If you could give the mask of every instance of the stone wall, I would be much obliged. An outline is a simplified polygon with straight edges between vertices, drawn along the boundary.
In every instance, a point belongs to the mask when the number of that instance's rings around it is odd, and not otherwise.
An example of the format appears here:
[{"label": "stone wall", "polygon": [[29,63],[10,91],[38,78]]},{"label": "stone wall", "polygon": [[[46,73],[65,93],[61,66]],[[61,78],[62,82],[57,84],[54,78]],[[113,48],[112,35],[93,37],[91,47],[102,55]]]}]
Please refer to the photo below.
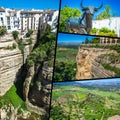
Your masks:
[{"label": "stone wall", "polygon": [[4,95],[9,88],[13,85],[14,81],[16,81],[16,78],[20,71],[21,66],[22,66],[26,59],[33,47],[35,43],[36,37],[36,35],[34,35],[32,36],[33,40],[33,44],[31,45],[27,45],[26,43],[25,48],[25,50],[24,55],[22,55],[20,50],[17,48],[19,47],[17,47],[13,49],[6,49],[6,47],[11,46],[12,46],[13,42],[14,43],[17,45],[16,41],[13,38],[11,34],[8,34],[2,37],[0,37],[0,95]]},{"label": "stone wall", "polygon": [[100,78],[114,77],[115,74],[112,72],[104,69],[104,68],[101,64],[96,61],[96,58],[100,55],[105,54],[116,53],[116,51],[107,49],[94,48],[90,48],[84,47],[83,48],[79,48],[79,49],[78,53],[76,57],[77,67],[76,79],[85,79]]}]

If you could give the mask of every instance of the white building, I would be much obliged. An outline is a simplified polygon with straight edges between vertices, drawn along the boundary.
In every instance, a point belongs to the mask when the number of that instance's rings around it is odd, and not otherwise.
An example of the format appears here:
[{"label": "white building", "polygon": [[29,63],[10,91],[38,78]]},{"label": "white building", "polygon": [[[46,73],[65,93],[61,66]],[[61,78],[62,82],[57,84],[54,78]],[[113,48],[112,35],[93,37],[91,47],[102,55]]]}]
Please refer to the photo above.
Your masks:
[{"label": "white building", "polygon": [[34,11],[36,10],[32,11],[28,11],[25,10],[21,11],[20,15],[21,13],[21,31],[25,31],[29,29],[36,30],[38,29],[39,21],[39,19],[42,15],[42,11]]},{"label": "white building", "polygon": [[15,30],[19,30],[17,31],[21,30],[21,25],[20,18],[21,20],[20,15],[20,10],[10,9],[8,8],[6,9],[5,10],[6,23],[5,27],[6,26],[8,32],[11,32]]},{"label": "white building", "polygon": [[[6,26],[8,32],[11,32],[15,30],[25,32],[29,29],[36,30],[38,30],[39,25],[42,23],[46,23],[50,25],[51,26],[53,31],[56,31],[55,22],[57,22],[58,16],[58,11],[52,10],[36,10],[35,9],[29,10],[25,10],[23,9],[19,10],[7,8],[6,9],[2,8],[0,8],[0,26]],[[41,21],[40,19],[41,17]],[[41,23],[39,23],[40,21]]]},{"label": "white building", "polygon": [[58,11],[54,11],[51,16],[51,19],[49,19],[48,23],[51,27],[52,31],[55,32],[57,31],[57,27],[56,29],[57,25],[58,16],[59,12]]},{"label": "white building", "polygon": [[120,17],[110,17],[112,18],[101,20],[93,20],[92,27],[93,28],[101,29],[101,28],[105,27],[111,30],[114,30],[115,32],[118,36],[119,38],[120,36]]},{"label": "white building", "polygon": [[6,22],[5,24],[5,12],[4,8],[0,8],[0,26],[5,26]]}]

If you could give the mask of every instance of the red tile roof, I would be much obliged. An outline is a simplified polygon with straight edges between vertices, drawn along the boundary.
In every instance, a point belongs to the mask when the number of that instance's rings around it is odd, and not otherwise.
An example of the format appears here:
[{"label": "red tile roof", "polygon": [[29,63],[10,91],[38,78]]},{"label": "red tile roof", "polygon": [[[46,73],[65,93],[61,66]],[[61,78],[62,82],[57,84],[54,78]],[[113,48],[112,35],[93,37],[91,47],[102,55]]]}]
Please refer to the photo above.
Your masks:
[{"label": "red tile roof", "polygon": [[0,12],[5,12],[5,10],[4,9],[0,7]]}]

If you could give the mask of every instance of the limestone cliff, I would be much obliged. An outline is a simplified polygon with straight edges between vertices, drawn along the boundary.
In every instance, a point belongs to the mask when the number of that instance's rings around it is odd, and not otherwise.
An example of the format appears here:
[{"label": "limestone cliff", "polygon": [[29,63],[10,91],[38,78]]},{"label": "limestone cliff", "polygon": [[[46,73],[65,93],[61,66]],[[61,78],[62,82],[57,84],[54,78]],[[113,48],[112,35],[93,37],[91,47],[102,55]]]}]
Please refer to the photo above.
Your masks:
[{"label": "limestone cliff", "polygon": [[[34,44],[35,44],[36,36],[35,34],[33,35],[32,36],[33,43],[30,45],[26,43],[27,44],[23,43],[25,44],[24,54],[22,54],[20,50],[19,51],[18,46],[15,40],[13,39],[12,34],[7,34],[2,37],[0,37],[0,95],[4,95],[7,90],[9,90],[9,89],[17,79],[16,79],[19,74],[21,66],[23,65],[27,57],[32,49]],[[23,41],[26,41],[24,38]]]},{"label": "limestone cliff", "polygon": [[36,70],[35,66],[29,68],[24,84],[23,89],[23,94],[24,98],[26,101],[28,108],[29,108],[36,113],[45,117],[48,118],[49,114],[50,98],[51,93],[51,89],[52,77],[53,67],[49,67],[47,63],[48,62],[44,62],[43,66],[41,68],[41,66]]},{"label": "limestone cliff", "polygon": [[104,67],[100,64],[102,63],[98,62],[96,58],[101,55],[104,54],[102,55],[106,54],[115,53],[116,55],[116,51],[107,49],[93,48],[82,47],[81,49],[80,47],[78,53],[76,57],[77,67],[76,79],[85,79],[100,78],[114,77],[115,75],[115,73],[111,71],[104,69]]}]

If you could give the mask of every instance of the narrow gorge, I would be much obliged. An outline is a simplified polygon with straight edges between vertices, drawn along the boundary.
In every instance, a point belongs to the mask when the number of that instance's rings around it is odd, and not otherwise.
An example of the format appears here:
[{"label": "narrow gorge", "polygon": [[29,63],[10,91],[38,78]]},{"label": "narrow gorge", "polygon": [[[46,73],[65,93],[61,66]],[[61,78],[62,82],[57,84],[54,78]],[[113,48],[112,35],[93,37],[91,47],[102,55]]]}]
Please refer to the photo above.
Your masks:
[{"label": "narrow gorge", "polygon": [[[34,35],[31,36],[32,42],[32,43],[30,46],[27,42],[26,43],[27,39],[23,39],[25,45],[24,52],[22,55],[20,48],[19,50],[17,42],[13,39],[13,38],[12,34],[7,34],[0,38],[0,95],[4,95],[10,88],[14,83],[16,80],[17,82],[17,76],[19,76],[21,69],[21,67],[25,62],[27,58],[27,57],[30,53],[36,41],[37,34],[35,32]],[[15,44],[15,48],[11,48],[14,46]]]},{"label": "narrow gorge", "polygon": [[[0,91],[0,111],[1,115],[0,118],[1,120],[8,119],[12,120],[17,119],[19,120],[24,119],[34,119],[32,120],[48,119],[49,115],[50,99],[51,91],[51,87],[53,68],[54,55],[55,43],[55,38],[56,38],[55,34],[51,32],[50,28],[48,28],[48,30],[41,32],[43,33],[38,33],[41,31],[34,31],[32,35],[30,37],[20,38],[21,35],[17,36],[19,37],[18,39],[14,39],[12,34],[6,34],[0,38]],[[8,109],[9,111],[11,113],[8,113]]]},{"label": "narrow gorge", "polygon": [[[104,64],[108,64],[114,67],[115,66],[119,67],[120,63],[119,59],[118,58],[117,63],[113,62],[116,61],[111,59],[115,59],[114,57],[115,55],[119,57],[119,54],[114,50],[112,50],[104,48],[98,48],[92,47],[94,48],[86,47],[81,47],[80,49],[79,47],[78,53],[76,57],[77,67],[76,79],[89,79],[100,78],[104,78],[115,77],[115,72],[108,69],[105,69]],[[111,56],[112,58],[109,57]]]}]

